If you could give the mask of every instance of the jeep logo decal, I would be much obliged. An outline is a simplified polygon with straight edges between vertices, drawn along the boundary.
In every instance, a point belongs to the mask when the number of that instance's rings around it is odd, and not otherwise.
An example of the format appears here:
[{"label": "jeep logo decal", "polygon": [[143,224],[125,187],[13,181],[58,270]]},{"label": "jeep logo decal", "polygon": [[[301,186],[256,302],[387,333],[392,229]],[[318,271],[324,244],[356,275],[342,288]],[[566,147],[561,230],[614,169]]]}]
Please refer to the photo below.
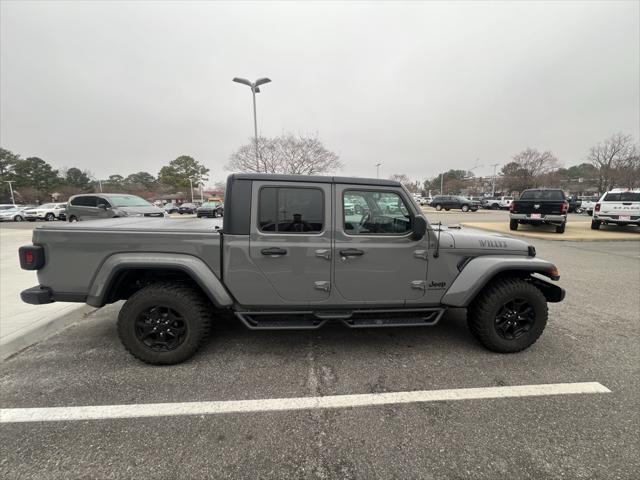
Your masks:
[{"label": "jeep logo decal", "polygon": [[444,289],[446,286],[446,282],[442,281],[432,281],[428,284],[428,288],[431,289]]},{"label": "jeep logo decal", "polygon": [[480,246],[484,248],[495,248],[506,249],[508,245],[506,241],[500,240],[479,240]]}]

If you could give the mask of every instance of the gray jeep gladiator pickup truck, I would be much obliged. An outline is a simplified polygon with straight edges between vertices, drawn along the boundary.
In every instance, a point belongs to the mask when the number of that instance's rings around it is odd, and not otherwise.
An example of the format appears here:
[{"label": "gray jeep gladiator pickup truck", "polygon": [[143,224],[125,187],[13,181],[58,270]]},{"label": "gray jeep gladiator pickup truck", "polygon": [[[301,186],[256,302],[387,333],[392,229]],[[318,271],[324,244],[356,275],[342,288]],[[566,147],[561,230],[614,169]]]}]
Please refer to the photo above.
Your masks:
[{"label": "gray jeep gladiator pickup truck", "polygon": [[137,358],[150,364],[175,364],[192,356],[208,336],[211,323],[225,314],[233,314],[249,329],[315,329],[329,322],[341,322],[352,328],[394,326],[431,326],[437,324],[449,308],[467,308],[469,328],[474,337],[488,349],[498,352],[517,352],[535,343],[547,324],[547,302],[562,302],[564,290],[546,279],[559,280],[556,266],[537,257],[534,247],[521,240],[476,231],[430,225],[408,191],[398,182],[374,179],[254,174],[234,174],[228,178],[224,220],[209,221],[156,218],[117,218],[88,222],[47,224],[34,230],[33,245],[21,247],[19,257],[23,269],[36,270],[40,285],[21,292],[25,303],[82,302],[97,307],[125,299],[118,318],[118,333],[126,349]]}]

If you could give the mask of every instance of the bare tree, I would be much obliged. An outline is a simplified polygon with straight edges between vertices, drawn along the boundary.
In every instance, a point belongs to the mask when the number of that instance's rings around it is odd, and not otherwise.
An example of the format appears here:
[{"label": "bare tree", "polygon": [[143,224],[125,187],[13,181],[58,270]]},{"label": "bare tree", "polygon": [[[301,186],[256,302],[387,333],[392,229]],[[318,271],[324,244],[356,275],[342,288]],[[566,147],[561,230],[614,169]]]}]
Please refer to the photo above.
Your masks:
[{"label": "bare tree", "polygon": [[505,182],[508,189],[520,191],[527,188],[538,186],[542,182],[549,177],[549,174],[559,168],[560,165],[558,159],[549,151],[540,152],[536,149],[531,148],[527,148],[512,157],[512,162],[507,163],[502,169],[502,173],[505,178]]},{"label": "bare tree", "polygon": [[256,143],[252,141],[241,147],[236,152],[232,154],[229,163],[224,167],[228,170],[238,172],[271,173],[309,175],[329,173],[342,168],[342,164],[336,154],[326,149],[320,140],[316,137],[293,136],[292,133],[272,138],[258,137],[258,153],[256,157]]},{"label": "bare tree", "polygon": [[591,148],[587,158],[598,170],[598,187],[600,192],[611,189],[616,181],[621,181],[626,180],[619,177],[622,170],[633,174],[635,162],[635,170],[637,170],[637,154],[637,147],[634,143],[632,136],[621,133],[617,133],[599,143]]},{"label": "bare tree", "polygon": [[422,189],[422,185],[418,181],[414,182],[405,174],[394,174],[389,177],[390,181],[391,180],[397,181],[405,186],[409,192],[414,193],[418,193]]}]

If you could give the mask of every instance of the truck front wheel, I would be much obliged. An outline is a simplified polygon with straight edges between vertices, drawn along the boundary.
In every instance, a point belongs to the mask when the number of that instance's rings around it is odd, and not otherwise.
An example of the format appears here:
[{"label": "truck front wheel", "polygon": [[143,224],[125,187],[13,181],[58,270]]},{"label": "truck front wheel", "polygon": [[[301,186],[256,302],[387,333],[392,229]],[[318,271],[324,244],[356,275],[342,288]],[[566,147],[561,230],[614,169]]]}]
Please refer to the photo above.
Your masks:
[{"label": "truck front wheel", "polygon": [[159,283],[150,285],[138,291],[129,298],[120,311],[118,319],[118,332],[123,345],[133,356],[146,363],[158,365],[167,365],[183,362],[195,354],[207,337],[210,327],[212,306],[207,298],[195,288],[181,284]]},{"label": "truck front wheel", "polygon": [[546,326],[548,314],[546,299],[540,290],[530,283],[518,278],[503,278],[492,282],[479,294],[467,311],[467,322],[472,335],[477,339],[488,349],[495,352],[508,353],[518,352],[525,349],[537,341]]}]

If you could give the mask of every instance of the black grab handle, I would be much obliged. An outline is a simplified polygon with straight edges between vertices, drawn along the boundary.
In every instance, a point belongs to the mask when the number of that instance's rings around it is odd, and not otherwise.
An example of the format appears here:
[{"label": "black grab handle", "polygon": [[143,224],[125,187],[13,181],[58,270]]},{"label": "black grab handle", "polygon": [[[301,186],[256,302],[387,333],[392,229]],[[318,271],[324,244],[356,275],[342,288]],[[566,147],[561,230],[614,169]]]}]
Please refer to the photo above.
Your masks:
[{"label": "black grab handle", "polygon": [[364,251],[356,249],[350,249],[340,250],[340,255],[344,257],[355,256],[362,256],[364,253]]},{"label": "black grab handle", "polygon": [[273,247],[271,248],[262,249],[261,252],[263,255],[272,256],[279,256],[288,254],[286,249],[279,248],[277,247]]}]

